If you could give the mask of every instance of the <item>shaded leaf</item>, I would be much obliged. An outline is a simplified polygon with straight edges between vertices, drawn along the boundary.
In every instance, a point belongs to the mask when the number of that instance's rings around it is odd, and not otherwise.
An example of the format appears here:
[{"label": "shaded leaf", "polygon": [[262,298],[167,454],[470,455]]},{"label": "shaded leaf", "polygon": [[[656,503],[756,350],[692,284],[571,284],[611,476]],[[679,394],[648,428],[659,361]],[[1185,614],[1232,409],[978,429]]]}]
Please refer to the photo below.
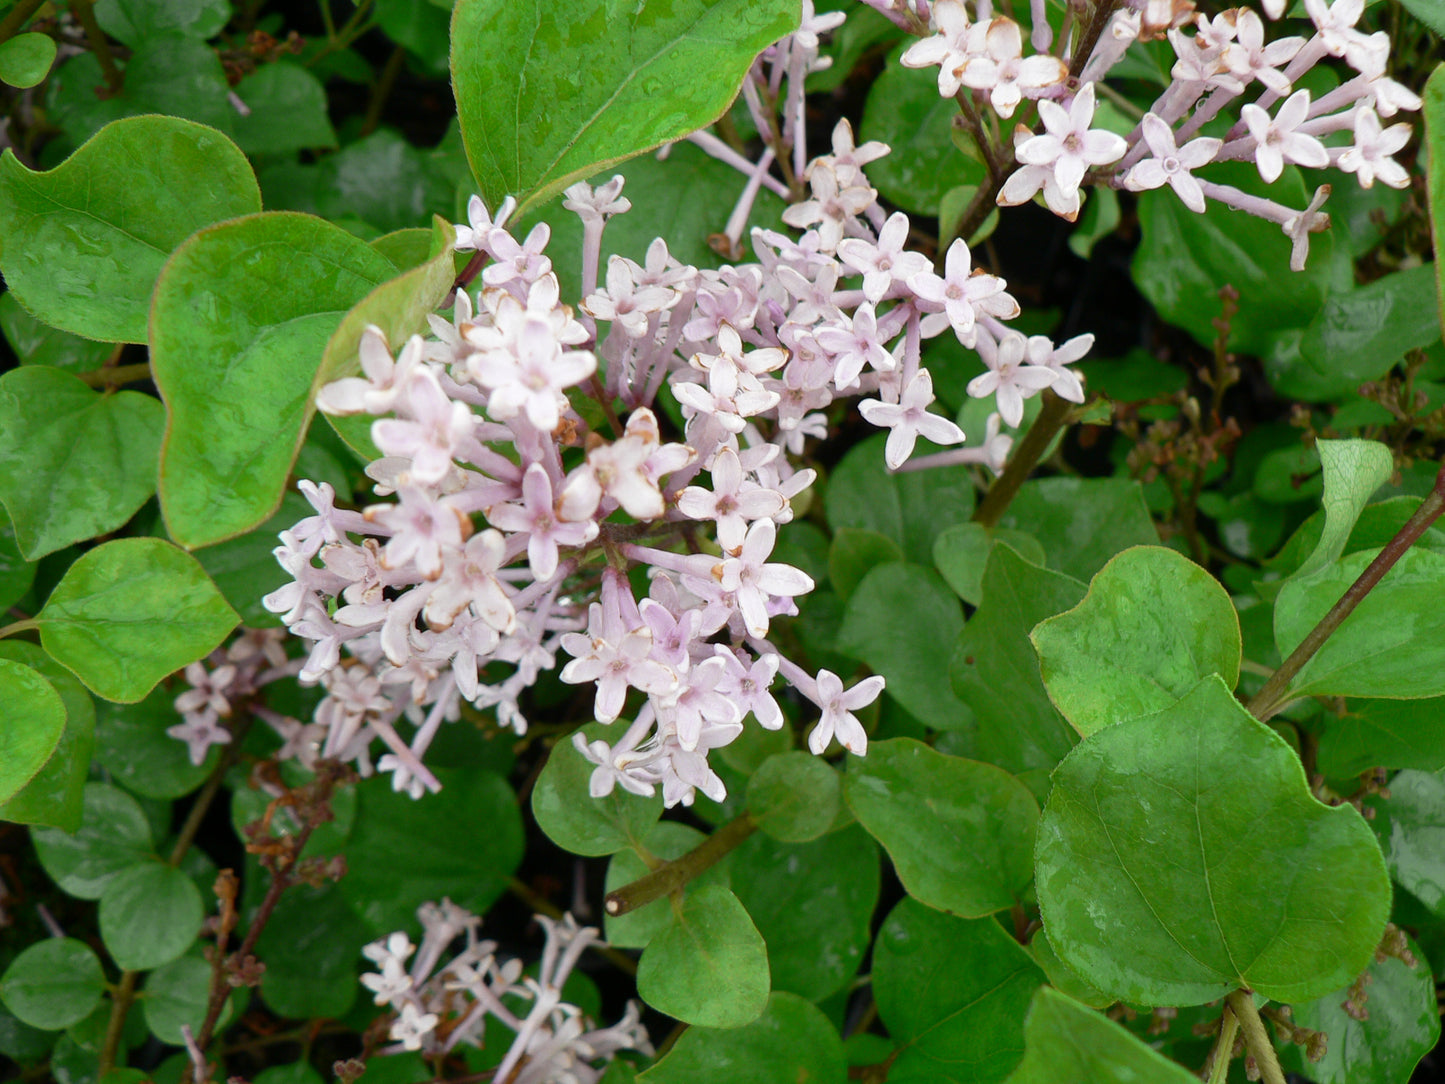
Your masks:
[{"label": "shaded leaf", "polygon": [[1037,992],[1024,1023],[1025,1058],[1009,1079],[1009,1084],[1054,1084],[1066,1080],[1088,1081],[1092,1084],[1197,1084],[1198,1077],[1159,1054],[1119,1025],[1052,988],[1042,987]]},{"label": "shaded leaf", "polygon": [[691,1084],[714,1076],[719,1066],[726,1066],[729,1084],[773,1084],[785,1080],[790,1084],[840,1084],[846,1078],[842,1046],[837,1031],[820,1010],[799,996],[780,992],[772,995],[762,1016],[739,1029],[689,1027],[662,1059],[638,1077],[639,1084]]}]

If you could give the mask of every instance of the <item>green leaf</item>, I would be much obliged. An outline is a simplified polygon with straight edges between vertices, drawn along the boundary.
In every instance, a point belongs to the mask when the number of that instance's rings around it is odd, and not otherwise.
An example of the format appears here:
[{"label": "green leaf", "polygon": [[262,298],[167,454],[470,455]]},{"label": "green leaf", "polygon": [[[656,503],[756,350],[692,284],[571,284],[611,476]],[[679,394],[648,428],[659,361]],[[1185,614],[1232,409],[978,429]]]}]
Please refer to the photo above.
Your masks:
[{"label": "green leaf", "polygon": [[0,731],[0,802],[6,801],[27,785],[52,756],[64,731],[66,720],[66,707],[55,687],[39,672],[21,663],[0,657],[0,699],[5,705],[7,723]]},{"label": "green leaf", "polygon": [[56,40],[45,34],[32,32],[19,34],[0,44],[0,81],[17,88],[28,88],[38,85],[49,72],[57,52]]},{"label": "green leaf", "polygon": [[219,131],[174,117],[144,116],[110,123],[54,170],[35,174],[9,154],[0,157],[0,264],[8,286],[27,310],[49,325],[92,339],[145,343],[153,284],[171,251],[196,230],[220,220],[260,210],[260,194],[245,155]]},{"label": "green leaf", "polygon": [[102,394],[66,372],[42,365],[19,367],[0,377],[0,459],[13,467],[0,476],[0,498],[8,510],[22,552],[29,561],[123,526],[155,491],[157,461],[164,413],[154,397],[131,391]]},{"label": "green leaf", "polygon": [[[1368,505],[1361,510],[1341,552],[1334,559],[1364,550],[1377,550],[1393,538],[1423,502],[1420,497],[1398,496]],[[1291,577],[1319,546],[1327,519],[1326,512],[1322,509],[1312,514],[1290,537],[1277,554],[1265,562],[1266,567],[1278,573],[1283,580]],[[1433,526],[1415,543],[1416,547],[1445,553],[1445,533]]]},{"label": "green leaf", "polygon": [[900,1051],[889,1067],[889,1079],[926,1080],[946,1084],[991,1084],[1004,1078],[1017,1064],[1022,1053],[1019,1018],[1045,977],[1026,953],[994,920],[965,920],[931,910],[910,899],[902,900],[883,924],[874,949],[873,986],[879,1014]]},{"label": "green leaf", "polygon": [[[606,797],[595,799],[589,794],[589,781],[595,766],[580,754],[569,739],[554,746],[532,792],[531,805],[539,827],[557,845],[574,854],[592,856],[612,854],[641,841],[662,814],[661,794],[646,798],[616,788]],[[581,729],[588,741],[614,739],[621,731],[609,731],[607,725],[593,723]]]},{"label": "green leaf", "polygon": [[[1366,1016],[1362,1021],[1344,1010],[1344,1003],[1350,999],[1350,991],[1341,989],[1310,1003],[1292,1005],[1294,1025],[1327,1033],[1329,1043],[1321,1060],[1308,1063],[1300,1047],[1290,1043],[1280,1051],[1282,1065],[1320,1084],[1398,1084],[1409,1079],[1418,1062],[1439,1042],[1441,1027],[1433,977],[1422,958],[1413,968],[1393,956],[1373,961],[1365,974]],[[1411,947],[1418,959],[1420,949],[1412,943]]]},{"label": "green leaf", "polygon": [[637,974],[638,993],[651,1007],[687,1023],[710,1028],[735,1028],[754,1022],[766,1008],[770,981],[766,945],[742,904],[730,890],[719,886],[707,886],[685,894],[674,923],[656,934],[641,957]]},{"label": "green leaf", "polygon": [[998,526],[1028,532],[1044,546],[1048,566],[1085,583],[1115,555],[1133,545],[1156,545],[1159,540],[1138,482],[1125,479],[1091,479],[1056,477],[1026,482],[1001,518]]},{"label": "green leaf", "polygon": [[1326,727],[1319,739],[1317,767],[1326,777],[1341,778],[1358,775],[1371,768],[1411,769],[1428,772],[1445,770],[1445,696],[1420,700],[1351,699],[1342,715],[1325,715]]},{"label": "green leaf", "polygon": [[[81,824],[84,783],[89,771],[94,741],[96,714],[93,699],[74,676],[43,652],[37,645],[17,640],[0,641],[0,659],[22,664],[43,677],[59,695],[65,710],[64,730],[53,752],[38,773],[22,788],[0,806],[0,820],[56,827],[73,833]],[[0,757],[0,765],[8,765],[9,757]]]},{"label": "green leaf", "polygon": [[897,61],[902,49],[891,52],[886,63],[868,93],[857,143],[878,140],[891,147],[891,153],[867,166],[868,179],[883,197],[909,213],[938,216],[944,194],[956,186],[981,184],[987,172],[981,159],[964,153],[955,145],[953,121],[959,111],[956,101],[939,95],[936,69],[906,68]]},{"label": "green leaf", "polygon": [[1068,576],[1033,565],[1004,544],[994,544],[985,569],[981,603],[963,630],[949,665],[952,684],[959,698],[971,708],[977,720],[973,755],[1020,777],[1040,797],[1047,794],[1049,773],[1075,742],[1075,733],[1049,698],[1040,676],[1038,659],[1028,634],[1039,622],[1075,605],[1085,596],[1085,585]]},{"label": "green leaf", "polygon": [[[523,827],[514,792],[504,779],[490,771],[451,771],[433,769],[443,789],[419,802],[393,790],[385,778],[374,778],[358,785],[359,810],[346,848],[347,874],[339,884],[340,892],[378,937],[411,924],[419,904],[446,896],[474,913],[483,913],[506,890],[507,882],[523,856]],[[437,828],[448,825],[484,826],[484,830],[446,834]],[[397,855],[406,855],[406,877],[397,876]]]},{"label": "green leaf", "polygon": [[152,367],[169,415],[160,466],[160,501],[170,535],[188,549],[241,535],[275,513],[314,406],[310,394],[324,349],[346,312],[394,274],[390,262],[345,230],[311,216],[276,212],[237,219],[196,233],[170,257],[157,284],[151,328]]},{"label": "green leaf", "polygon": [[1158,1053],[1117,1024],[1051,987],[1041,987],[1036,993],[1024,1023],[1024,1059],[1009,1079],[1009,1084],[1056,1084],[1060,1081],[1087,1081],[1091,1084],[1197,1084],[1198,1078]]},{"label": "green leaf", "polygon": [[[964,626],[960,604],[936,573],[922,566],[894,562],[875,567],[864,577],[847,604],[837,642],[839,650],[864,661],[887,680],[886,692],[926,725],[942,730],[963,730],[972,723],[971,713],[950,687],[948,666],[955,643]],[[900,599],[910,600],[908,607],[898,605]]]},{"label": "green leaf", "polygon": [[432,231],[420,226],[393,231],[369,242],[372,248],[379,252],[392,262],[398,271],[408,271],[426,262],[432,254]]},{"label": "green leaf", "polygon": [[[176,1045],[184,1045],[183,1026],[189,1026],[194,1034],[199,1031],[207,1013],[212,968],[208,962],[195,956],[184,956],[160,967],[147,976],[141,1002],[148,1027],[161,1042]],[[234,998],[228,997],[217,1023],[217,1031],[223,1029],[234,1014]]]},{"label": "green leaf", "polygon": [[933,545],[933,562],[948,584],[969,605],[976,607],[981,603],[983,575],[994,540],[1005,542],[1028,562],[1041,566],[1046,563],[1045,551],[1037,539],[1023,531],[1008,529],[989,529],[978,523],[965,523],[950,527],[938,535]]},{"label": "green leaf", "polygon": [[826,762],[806,752],[790,751],[772,756],[765,760],[749,780],[746,799],[748,812],[762,832],[779,841],[797,843],[810,841],[823,835],[832,827],[841,806],[841,783],[838,771]]},{"label": "green leaf", "polygon": [[835,532],[828,552],[828,578],[834,589],[845,602],[850,598],[860,581],[877,565],[903,561],[902,550],[895,541],[875,531],[860,528],[842,527]]},{"label": "green leaf", "polygon": [[115,539],[87,552],[71,565],[37,617],[43,648],[71,671],[93,692],[104,699],[129,703],[142,699],[164,677],[211,652],[236,625],[237,617],[193,557],[156,538]]},{"label": "green leaf", "polygon": [[161,862],[152,860],[136,864],[117,873],[107,884],[99,902],[99,926],[103,942],[117,965],[126,970],[148,970],[176,960],[197,940],[204,915],[204,907],[199,889],[186,872]]},{"label": "green leaf", "polygon": [[[609,944],[617,948],[645,948],[657,933],[674,921],[674,914],[668,899],[658,899],[626,914],[615,916],[604,914],[604,933]],[[673,821],[658,821],[646,834],[643,844],[647,853],[656,859],[671,861],[692,850],[707,838],[695,828]],[[651,870],[635,850],[628,848],[617,851],[608,863],[603,890],[609,893],[645,876]],[[730,888],[732,861],[728,859],[714,865],[689,883],[688,890],[712,884]]]},{"label": "green leaf", "polygon": [[166,734],[167,728],[178,725],[180,718],[174,707],[177,691],[160,686],[134,704],[114,704],[103,701],[97,706],[96,759],[114,780],[138,796],[167,800],[182,797],[200,786],[213,769],[221,754],[220,746],[212,746],[201,765],[192,765],[186,744]]},{"label": "green leaf", "polygon": [[[1428,150],[1428,163],[1426,183],[1431,230],[1437,253],[1445,250],[1445,64],[1439,64],[1427,82],[1422,95],[1425,126],[1425,143]],[[1441,262],[1438,258],[1435,262],[1437,278],[1437,311],[1441,324],[1445,326],[1445,276]],[[1412,10],[1424,0],[1415,0],[1409,6]]]},{"label": "green leaf", "polygon": [[18,955],[0,978],[0,999],[18,1019],[29,1026],[49,1030],[63,1029],[84,1019],[99,1005],[105,985],[101,964],[93,950],[82,942],[71,938],[50,938],[31,945]]},{"label": "green leaf", "polygon": [[1059,958],[1044,928],[1040,927],[1030,940],[1027,947],[1036,962],[1047,976],[1050,984],[1070,997],[1096,1009],[1105,1009],[1114,1004],[1115,999],[1095,988]]},{"label": "green leaf", "polygon": [[1350,806],[1328,808],[1313,798],[1299,760],[1283,738],[1248,714],[1215,675],[1169,709],[1108,727],[1077,746],[1060,765],[1039,828],[1036,867],[1038,900],[1051,942],[1062,959],[1103,992],[1133,1004],[1184,1006],[1211,1001],[1240,986],[1282,1001],[1308,1000],[1348,983],[1368,964],[1388,916],[1391,895],[1382,857],[1362,817]]},{"label": "green leaf", "polygon": [[872,743],[867,756],[849,762],[845,785],[846,800],[860,822],[886,849],[907,892],[927,905],[965,917],[981,917],[1019,903],[1033,876],[1032,854],[1039,807],[1027,787],[996,766],[940,753],[909,737]]},{"label": "green leaf", "polygon": [[714,121],[729,107],[757,53],[799,25],[798,0],[641,0],[622,17],[603,4],[559,5],[542,0],[459,0],[452,15],[451,72],[467,156],[488,206],[494,210],[507,194],[518,196],[523,210],[612,163],[679,138]]},{"label": "green leaf", "polygon": [[1299,345],[1300,361],[1291,370],[1291,386],[1298,385],[1291,394],[1307,391],[1312,399],[1336,398],[1353,394],[1361,383],[1380,379],[1402,360],[1408,351],[1438,342],[1441,336],[1440,314],[1436,304],[1436,270],[1434,262],[1390,274],[1350,290],[1331,293],[1304,333]]},{"label": "green leaf", "polygon": [[[1289,689],[1292,696],[1355,696],[1403,699],[1445,695],[1445,608],[1440,605],[1441,592],[1445,589],[1445,555],[1414,547],[1406,552],[1380,583],[1376,585],[1297,674]],[[1275,602],[1275,638],[1282,657],[1288,657],[1376,556],[1376,551],[1363,551],[1346,557],[1308,579],[1295,579],[1284,585]]]},{"label": "green leaf", "polygon": [[1293,578],[1304,578],[1319,572],[1340,559],[1345,552],[1352,534],[1372,494],[1389,480],[1394,468],[1393,455],[1388,446],[1374,441],[1321,439],[1316,442],[1321,461],[1324,489],[1322,501],[1325,520],[1316,548],[1293,574]]},{"label": "green leaf", "polygon": [[303,1060],[288,1065],[276,1066],[263,1070],[254,1077],[253,1084],[324,1084],[323,1078],[307,1061]]},{"label": "green leaf", "polygon": [[[361,992],[356,973],[363,962],[359,951],[375,934],[346,902],[337,884],[317,888],[299,884],[286,891],[257,943],[257,955],[268,963],[259,990],[266,1004],[279,1015],[300,1019],[345,1016]],[[411,928],[415,921],[414,912],[400,923],[400,927]],[[304,944],[304,953],[295,950]]]},{"label": "green leaf", "polygon": [[262,600],[269,593],[292,581],[292,577],[279,564],[274,554],[278,532],[290,529],[303,518],[314,514],[312,507],[299,493],[287,492],[276,514],[252,531],[199,550],[195,556],[226,600],[239,614],[242,625],[247,628],[280,628],[282,624],[278,615],[266,609]]},{"label": "green leaf", "polygon": [[0,329],[22,365],[52,366],[76,373],[83,373],[100,367],[115,349],[115,345],[83,338],[60,331],[41,322],[23,308],[12,292],[0,293]]},{"label": "green leaf", "polygon": [[7,610],[25,597],[33,584],[38,566],[33,562],[26,561],[22,556],[7,514],[0,504],[0,609]]},{"label": "green leaf", "polygon": [[638,1084],[691,1084],[716,1078],[719,1067],[726,1067],[728,1084],[841,1084],[847,1078],[839,1033],[818,1008],[797,995],[779,992],[769,997],[764,1014],[745,1026],[734,1029],[688,1027],[664,1057],[638,1077]]},{"label": "green leaf", "polygon": [[860,828],[851,826],[808,843],[784,845],[758,833],[737,849],[732,865],[732,888],[766,943],[772,989],[799,994],[817,1002],[839,991],[862,963],[871,940],[870,923],[878,900],[881,876],[878,849]]},{"label": "green leaf", "polygon": [[[1189,331],[1201,345],[1210,345],[1218,334],[1211,321],[1222,313],[1219,290],[1229,284],[1240,294],[1238,311],[1231,322],[1230,348],[1242,352],[1264,354],[1282,331],[1309,326],[1319,312],[1333,275],[1334,245],[1329,232],[1312,235],[1306,271],[1290,272],[1291,242],[1278,226],[1261,218],[1242,215],[1223,203],[1211,202],[1202,215],[1187,209],[1172,192],[1147,192],[1138,199],[1141,242],[1133,261],[1132,278],[1163,318]],[[1273,185],[1263,183],[1252,163],[1222,163],[1210,175],[1219,182],[1300,210],[1309,202],[1299,171],[1291,165]]]},{"label": "green leaf", "polygon": [[95,9],[96,21],[109,35],[134,48],[157,34],[178,33],[202,41],[217,35],[231,18],[231,6],[228,0],[109,0]]},{"label": "green leaf", "polygon": [[117,787],[92,781],[84,785],[82,822],[74,834],[51,828],[32,829],[32,836],[40,862],[48,875],[67,894],[84,899],[99,899],[112,879],[122,871],[154,857],[151,830],[145,815],[137,800]]},{"label": "green leaf", "polygon": [[232,129],[237,145],[250,155],[283,154],[299,150],[336,147],[337,138],[328,118],[325,88],[317,77],[299,64],[282,60],[263,64],[235,86],[234,93],[250,110],[249,114],[238,115],[233,122]]},{"label": "green leaf", "polygon": [[1238,681],[1242,654],[1239,620],[1227,592],[1210,574],[1179,553],[1161,546],[1132,547],[1112,559],[1094,578],[1084,599],[1076,608],[1040,623],[1030,635],[1039,657],[1042,678],[1052,701],[1082,735],[1087,737],[1110,724],[1169,707],[1205,677],[1217,673],[1231,690]]},{"label": "green leaf", "polygon": [[1366,799],[1366,806],[1375,812],[1370,824],[1379,838],[1392,878],[1435,914],[1445,917],[1445,779],[1440,772],[1402,771],[1391,777],[1388,800],[1372,795]]},{"label": "green leaf", "polygon": [[885,435],[879,434],[860,442],[847,453],[828,479],[824,500],[828,524],[835,533],[844,528],[868,529],[891,539],[901,547],[905,560],[926,566],[931,564],[934,539],[948,527],[968,521],[976,505],[973,477],[965,465],[896,474],[888,472],[884,460]]}]

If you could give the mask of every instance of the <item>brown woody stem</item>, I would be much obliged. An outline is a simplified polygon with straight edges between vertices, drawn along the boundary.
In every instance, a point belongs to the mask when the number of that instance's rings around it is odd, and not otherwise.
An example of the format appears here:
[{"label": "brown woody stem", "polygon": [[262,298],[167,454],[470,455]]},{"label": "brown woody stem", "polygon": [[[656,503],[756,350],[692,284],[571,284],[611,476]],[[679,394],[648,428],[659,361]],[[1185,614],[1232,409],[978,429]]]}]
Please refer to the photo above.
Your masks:
[{"label": "brown woody stem", "polygon": [[604,902],[604,909],[609,916],[620,916],[677,891],[723,858],[756,831],[757,824],[745,813],[720,828],[692,851],[664,865],[643,877],[608,894]]},{"label": "brown woody stem", "polygon": [[1042,409],[1020,444],[1011,456],[1003,472],[990,488],[971,519],[988,528],[995,527],[1023,484],[1031,474],[1056,436],[1068,422],[1071,412],[1070,404],[1058,396],[1049,388],[1042,392]]}]

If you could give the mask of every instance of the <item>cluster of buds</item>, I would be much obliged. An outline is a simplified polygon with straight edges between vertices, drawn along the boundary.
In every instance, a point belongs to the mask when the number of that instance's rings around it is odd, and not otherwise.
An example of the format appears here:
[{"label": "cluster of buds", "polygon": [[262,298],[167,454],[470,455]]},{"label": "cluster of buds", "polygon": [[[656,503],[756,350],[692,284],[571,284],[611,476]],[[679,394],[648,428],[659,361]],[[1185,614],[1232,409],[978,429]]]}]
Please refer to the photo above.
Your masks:
[{"label": "cluster of buds", "polygon": [[[521,959],[497,960],[497,943],[477,938],[481,919],[445,899],[440,904],[424,903],[417,913],[423,927],[422,943],[415,947],[403,931],[363,947],[362,953],[379,969],[360,978],[378,1005],[394,1008],[389,1035],[396,1045],[382,1052],[420,1051],[428,1058],[445,1055],[461,1044],[484,1048],[489,1020],[511,1032],[507,1051],[491,1076],[517,1084],[550,1084],[557,1081],[594,1084],[617,1052],[628,1048],[649,1056],[653,1053],[635,1003],[629,1003],[623,1019],[609,1028],[597,1028],[581,1009],[562,1000],[562,988],[584,950],[597,942],[597,930],[579,927],[570,914],[559,920],[536,916],[546,935],[545,947],[535,977],[525,975]],[[462,936],[465,944],[443,964],[443,957]]]},{"label": "cluster of buds", "polygon": [[[771,690],[779,678],[822,712],[808,745],[821,754],[833,740],[862,755],[867,736],[854,713],[879,695],[879,677],[846,688],[838,674],[804,671],[768,640],[771,623],[815,586],[804,572],[771,558],[777,537],[815,473],[802,464],[810,441],[827,436],[834,401],[861,395],[860,414],[887,432],[886,464],[903,469],[921,437],[943,446],[964,442],[963,431],[933,407],[933,379],[921,362],[923,341],[950,332],[985,362],[968,394],[997,402],[982,442],[909,461],[906,466],[969,462],[1000,471],[1027,399],[1047,387],[1076,402],[1085,396],[1068,364],[1085,355],[1091,335],[1056,344],[1005,326],[1020,311],[1002,279],[976,267],[963,240],[953,242],[940,275],[923,255],[906,249],[908,217],[884,211],[863,170],[886,146],[856,143],[845,121],[834,131],[832,151],[806,164],[811,196],[783,214],[801,236],[753,230],[755,261],[705,271],[677,261],[658,238],[640,263],[619,255],[600,266],[601,239],[607,219],[630,208],[621,180],[569,188],[564,205],[583,220],[583,296],[577,310],[563,302],[543,223],[520,240],[507,229],[510,201],[492,213],[474,198],[457,248],[476,251],[482,290],[457,289],[450,319],[434,314],[429,338],[414,337],[394,355],[381,331],[369,329],[359,347],[363,374],[323,388],[317,403],[327,413],[380,415],[371,432],[382,457],[367,468],[381,502],[358,512],[336,508],[330,487],[301,484],[316,513],[283,534],[277,557],[294,579],[265,603],[312,646],[300,675],[327,692],[315,718],[322,754],[392,773],[394,786],[417,796],[440,786],[422,760],[439,727],[467,700],[521,733],[523,692],[565,652],[562,681],[596,686],[594,718],[612,724],[627,708],[629,689],[644,697],[616,742],[575,740],[595,766],[592,793],[662,791],[668,805],[726,794],[706,755],[739,735],[748,714],[770,729],[785,721]],[[759,63],[810,66],[808,25]],[[369,756],[377,739],[387,747],[373,767]]]},{"label": "cluster of buds", "polygon": [[[901,62],[911,67],[939,66],[939,92],[947,97],[971,95],[972,108],[982,108],[984,97],[999,117],[1011,117],[1022,99],[1036,99],[1041,133],[1019,126],[1012,141],[1018,166],[999,191],[998,204],[1016,206],[1040,194],[1051,211],[1073,221],[1081,210],[1080,186],[1092,169],[1092,182],[1137,192],[1168,186],[1188,209],[1202,213],[1209,199],[1277,223],[1294,244],[1290,267],[1303,270],[1310,234],[1328,228],[1328,216],[1318,211],[1330,189],[1323,185],[1303,211],[1194,175],[1197,169],[1217,162],[1251,161],[1267,184],[1279,179],[1286,163],[1312,168],[1334,167],[1354,174],[1360,186],[1407,187],[1409,175],[1393,158],[1410,139],[1409,124],[1383,125],[1381,118],[1422,107],[1418,95],[1388,77],[1389,35],[1356,31],[1365,0],[1305,0],[1314,35],[1267,38],[1264,20],[1249,8],[1229,9],[1211,18],[1195,13],[1193,0],[1127,0],[1114,13],[1086,56],[1070,52],[1089,36],[1065,37],[1055,54],[1042,2],[1032,3],[1034,56],[1023,57],[1021,28],[1011,18],[993,15],[991,0],[974,0],[972,17],[963,0],[940,0],[931,7],[925,36],[906,51]],[[1096,86],[1136,41],[1167,37],[1176,54],[1171,83],[1127,136],[1095,127]],[[1342,58],[1357,74],[1317,99],[1294,84],[1326,57]],[[1238,120],[1218,137],[1197,134],[1257,84],[1258,97],[1240,106]],[[902,0],[880,3],[904,26],[904,12],[921,25],[915,6]],[[1322,138],[1339,131],[1351,134],[1348,146],[1326,146]],[[1267,0],[1265,13],[1273,20],[1283,15],[1283,0]]]}]

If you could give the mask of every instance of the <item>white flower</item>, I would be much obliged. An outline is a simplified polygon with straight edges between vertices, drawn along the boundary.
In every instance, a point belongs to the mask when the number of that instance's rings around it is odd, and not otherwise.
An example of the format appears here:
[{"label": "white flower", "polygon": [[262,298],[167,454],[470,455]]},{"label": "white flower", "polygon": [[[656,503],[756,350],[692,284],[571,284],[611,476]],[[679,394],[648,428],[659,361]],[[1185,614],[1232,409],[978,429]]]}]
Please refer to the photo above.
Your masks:
[{"label": "white flower", "polygon": [[823,710],[822,716],[808,738],[809,749],[816,755],[821,755],[835,735],[843,746],[856,755],[865,755],[867,746],[867,735],[859,721],[853,713],[871,704],[883,690],[885,682],[881,676],[868,677],[845,692],[842,681],[837,675],[827,670],[821,670],[816,678],[817,700]]},{"label": "white flower", "polygon": [[1067,80],[1068,68],[1061,60],[1044,52],[1023,59],[1020,25],[1007,17],[997,17],[989,23],[963,68],[962,83],[971,88],[990,91],[990,102],[1001,117],[1010,118],[1023,97],[1037,98],[1045,89]]},{"label": "white flower", "polygon": [[897,470],[912,453],[917,437],[921,435],[937,444],[954,444],[965,440],[964,432],[952,421],[928,412],[927,408],[934,400],[931,375],[927,369],[920,368],[904,390],[899,404],[895,405],[876,400],[866,400],[859,404],[860,413],[873,425],[890,429],[885,448],[885,461],[890,469]]},{"label": "white flower", "polygon": [[970,249],[961,237],[953,241],[946,255],[944,273],[941,277],[927,271],[909,278],[909,287],[919,298],[930,306],[942,309],[960,342],[966,346],[973,346],[975,325],[978,315],[993,316],[1000,319],[1011,319],[1020,312],[1017,301],[1005,291],[1006,281],[980,269],[972,270]]},{"label": "white flower", "polygon": [[1397,123],[1384,130],[1374,109],[1362,106],[1356,109],[1354,121],[1354,144],[1340,154],[1336,163],[1340,169],[1355,173],[1362,188],[1371,188],[1376,178],[1393,188],[1402,189],[1409,187],[1409,173],[1390,157],[1401,150],[1409,140],[1411,128],[1407,123]]},{"label": "white flower", "polygon": [[[1092,82],[1081,88],[1068,109],[1048,100],[1039,101],[1039,112],[1046,132],[1022,140],[1015,149],[1016,159],[1026,167],[1009,177],[997,201],[1006,206],[1024,203],[1043,187],[1050,210],[1072,220],[1077,217],[1079,206],[1078,188],[1089,167],[1106,165],[1122,157],[1127,149],[1127,142],[1116,133],[1090,128],[1095,108],[1095,95]],[[1046,181],[1051,175],[1054,184],[1051,188]]]},{"label": "white flower", "polygon": [[931,20],[936,29],[935,35],[915,42],[903,54],[899,61],[906,67],[921,68],[933,65],[939,65],[938,87],[940,95],[947,98],[956,94],[962,84],[962,72],[971,55],[969,36],[971,26],[963,0],[937,0],[932,9]]},{"label": "white flower", "polygon": [[1177,147],[1174,133],[1167,123],[1152,112],[1145,115],[1142,122],[1143,137],[1154,157],[1141,161],[1128,171],[1123,183],[1131,192],[1158,188],[1167,183],[1190,210],[1201,214],[1205,209],[1205,200],[1201,187],[1190,171],[1213,160],[1224,142],[1217,138],[1203,137],[1194,139],[1181,148]]},{"label": "white flower", "polygon": [[433,1013],[422,1013],[412,1002],[402,1004],[400,1017],[391,1024],[390,1037],[401,1042],[407,1051],[419,1051],[423,1044],[423,1039],[435,1029],[439,1021],[438,1015]]},{"label": "white flower", "polygon": [[775,544],[776,528],[771,518],[752,523],[737,556],[726,558],[722,563],[719,579],[722,589],[733,594],[749,634],[758,637],[766,636],[769,627],[768,602],[773,597],[792,597],[812,591],[815,585],[812,579],[794,567],[778,563],[765,563]]},{"label": "white flower", "polygon": [[1256,144],[1255,158],[1260,175],[1268,183],[1273,183],[1281,175],[1284,163],[1289,162],[1312,168],[1323,168],[1329,164],[1329,155],[1322,143],[1314,137],[1297,130],[1307,119],[1310,105],[1309,90],[1300,90],[1287,99],[1272,120],[1264,109],[1252,103],[1241,106],[1241,116]]},{"label": "white flower", "polygon": [[974,398],[982,398],[992,394],[996,396],[999,411],[1005,424],[1014,429],[1022,422],[1024,401],[1055,382],[1058,374],[1050,368],[1025,364],[1027,342],[1023,336],[1015,332],[1009,332],[996,344],[990,335],[979,335],[978,352],[989,370],[973,378],[967,386],[967,393]]}]

